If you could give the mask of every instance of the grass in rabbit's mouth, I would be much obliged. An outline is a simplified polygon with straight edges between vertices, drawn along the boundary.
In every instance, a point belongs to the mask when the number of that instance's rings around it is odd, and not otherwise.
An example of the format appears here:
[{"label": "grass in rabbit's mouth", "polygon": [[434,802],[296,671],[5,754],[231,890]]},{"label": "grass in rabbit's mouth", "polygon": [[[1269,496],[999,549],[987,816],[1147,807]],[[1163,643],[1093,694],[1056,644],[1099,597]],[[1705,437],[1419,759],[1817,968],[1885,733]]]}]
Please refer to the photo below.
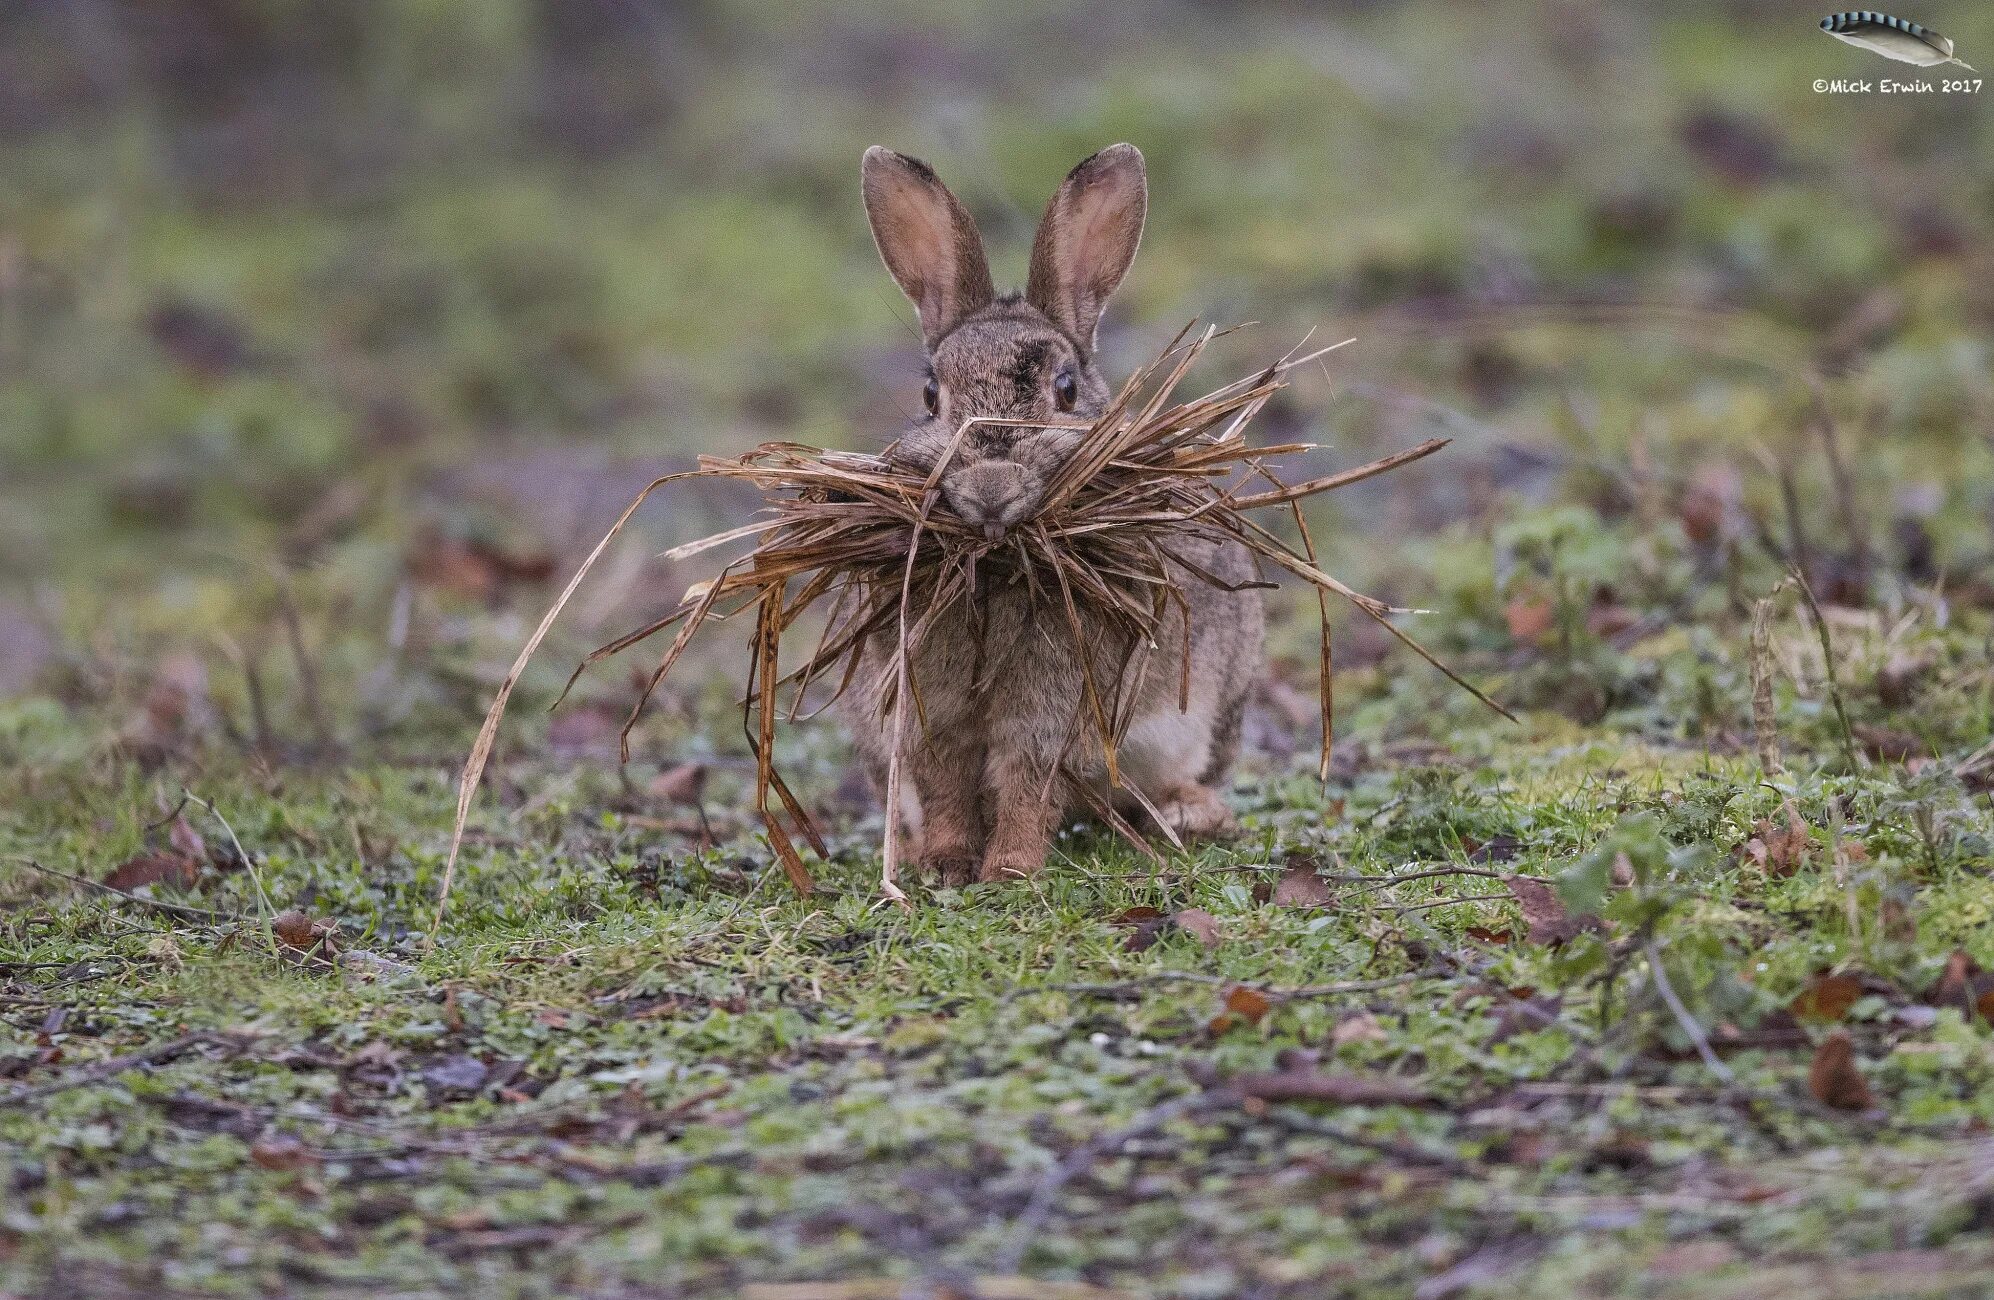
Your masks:
[{"label": "grass in rabbit's mouth", "polygon": [[[1357,467],[1292,483],[1277,476],[1268,461],[1317,449],[1312,443],[1250,446],[1244,431],[1293,369],[1343,345],[1290,354],[1259,372],[1189,401],[1171,402],[1176,389],[1217,330],[1187,339],[1188,327],[1154,360],[1137,371],[1087,430],[1078,450],[1052,479],[1035,513],[997,541],[957,519],[941,500],[939,480],[966,432],[977,423],[1016,423],[982,416],[967,422],[925,477],[875,455],[769,442],[738,458],[701,457],[700,468],[651,482],[610,528],[545,615],[500,685],[464,770],[438,914],[448,895],[464,825],[513,686],[549,628],[598,557],[651,492],[682,479],[744,479],[766,493],[768,517],[676,548],[666,558],[681,560],[751,537],[755,548],[690,589],[672,612],[589,653],[568,683],[593,663],[676,628],[623,730],[623,747],[647,700],[707,620],[752,612],[754,621],[742,718],[757,763],[756,804],[772,846],[794,886],[808,893],[813,882],[794,840],[799,835],[823,857],[823,838],[773,762],[777,720],[797,718],[814,684],[831,683],[820,709],[852,686],[866,641],[891,629],[898,640],[883,694],[891,733],[920,723],[920,684],[911,670],[915,652],[942,614],[976,595],[979,569],[991,580],[1020,582],[1053,606],[1076,645],[1086,644],[1085,619],[1103,620],[1125,634],[1130,648],[1110,680],[1098,680],[1083,653],[1083,721],[1102,750],[1111,784],[1147,807],[1147,797],[1119,774],[1115,755],[1156,633],[1168,617],[1186,615],[1185,581],[1221,582],[1184,557],[1182,543],[1195,539],[1238,542],[1263,570],[1285,571],[1311,585],[1318,595],[1323,774],[1329,769],[1333,706],[1328,595],[1341,596],[1490,708],[1506,711],[1390,621],[1400,610],[1350,588],[1321,568],[1299,501],[1398,468],[1446,446],[1439,438]],[[829,603],[816,645],[799,665],[783,669],[780,643],[803,615]],[[882,892],[899,902],[895,835],[885,835]],[[1279,506],[1293,524],[1292,541],[1249,513]],[[1102,801],[1098,815],[1147,853],[1142,835]],[[897,754],[887,773],[887,826],[892,827],[901,791]],[[1188,645],[1175,673],[1188,690]]]}]

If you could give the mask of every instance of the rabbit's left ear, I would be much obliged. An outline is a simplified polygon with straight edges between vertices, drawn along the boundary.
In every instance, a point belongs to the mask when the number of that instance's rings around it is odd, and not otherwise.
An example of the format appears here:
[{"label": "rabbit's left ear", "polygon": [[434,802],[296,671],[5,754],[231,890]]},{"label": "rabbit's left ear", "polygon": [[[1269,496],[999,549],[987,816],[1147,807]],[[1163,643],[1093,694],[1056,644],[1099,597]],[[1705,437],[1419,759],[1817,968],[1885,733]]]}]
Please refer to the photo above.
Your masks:
[{"label": "rabbit's left ear", "polygon": [[892,277],[917,308],[925,343],[929,348],[965,317],[991,303],[995,294],[979,232],[970,214],[924,162],[875,145],[864,154],[862,166],[863,199],[878,250]]},{"label": "rabbit's left ear", "polygon": [[1049,204],[1033,245],[1026,299],[1060,325],[1091,355],[1095,331],[1107,300],[1124,277],[1138,248],[1146,212],[1146,172],[1143,156],[1134,145],[1119,142],[1082,161],[1068,174]]}]

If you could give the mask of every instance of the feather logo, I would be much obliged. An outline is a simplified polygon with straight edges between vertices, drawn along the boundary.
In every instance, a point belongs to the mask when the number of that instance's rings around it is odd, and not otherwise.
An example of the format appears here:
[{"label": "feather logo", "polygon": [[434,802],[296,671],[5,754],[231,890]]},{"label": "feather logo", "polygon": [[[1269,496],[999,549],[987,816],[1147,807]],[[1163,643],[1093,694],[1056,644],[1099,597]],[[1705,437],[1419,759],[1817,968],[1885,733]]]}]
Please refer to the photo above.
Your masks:
[{"label": "feather logo", "polygon": [[1916,23],[1875,11],[1850,11],[1831,15],[1821,20],[1820,29],[1837,39],[1891,59],[1923,67],[1952,64],[1976,71],[1954,55],[1953,41]]}]

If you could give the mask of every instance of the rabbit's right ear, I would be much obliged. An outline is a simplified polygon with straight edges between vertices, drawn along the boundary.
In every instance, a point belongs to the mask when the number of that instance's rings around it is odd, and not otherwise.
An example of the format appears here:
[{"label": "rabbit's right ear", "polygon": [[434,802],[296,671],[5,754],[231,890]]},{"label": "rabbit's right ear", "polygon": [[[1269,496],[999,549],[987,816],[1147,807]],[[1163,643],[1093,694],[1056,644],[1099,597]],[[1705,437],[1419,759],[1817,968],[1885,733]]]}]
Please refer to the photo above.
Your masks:
[{"label": "rabbit's right ear", "polygon": [[875,145],[866,151],[862,165],[863,197],[875,243],[890,274],[917,309],[925,342],[930,348],[959,321],[992,302],[995,292],[979,233],[969,213],[924,162]]}]

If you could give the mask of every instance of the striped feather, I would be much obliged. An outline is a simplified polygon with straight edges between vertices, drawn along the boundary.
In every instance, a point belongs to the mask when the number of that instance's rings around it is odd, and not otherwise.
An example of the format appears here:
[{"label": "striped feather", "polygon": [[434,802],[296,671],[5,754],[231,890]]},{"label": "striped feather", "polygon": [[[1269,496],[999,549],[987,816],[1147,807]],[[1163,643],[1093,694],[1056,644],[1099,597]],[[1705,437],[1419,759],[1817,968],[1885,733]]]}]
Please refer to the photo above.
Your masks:
[{"label": "striped feather", "polygon": [[1876,11],[1862,10],[1831,14],[1821,20],[1820,28],[1845,43],[1868,49],[1887,58],[1926,67],[1949,62],[1973,70],[1956,56],[1951,40],[1914,22]]}]

